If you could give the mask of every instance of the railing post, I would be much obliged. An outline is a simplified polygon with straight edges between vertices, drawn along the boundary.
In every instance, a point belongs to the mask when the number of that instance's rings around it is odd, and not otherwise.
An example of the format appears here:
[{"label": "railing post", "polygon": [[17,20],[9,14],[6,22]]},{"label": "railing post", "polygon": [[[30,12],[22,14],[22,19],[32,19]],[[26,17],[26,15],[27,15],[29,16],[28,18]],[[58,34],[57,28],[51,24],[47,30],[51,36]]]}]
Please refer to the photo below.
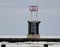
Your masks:
[{"label": "railing post", "polygon": [[1,47],[6,47],[6,44],[1,44]]},{"label": "railing post", "polygon": [[44,47],[48,47],[48,44],[44,44]]}]

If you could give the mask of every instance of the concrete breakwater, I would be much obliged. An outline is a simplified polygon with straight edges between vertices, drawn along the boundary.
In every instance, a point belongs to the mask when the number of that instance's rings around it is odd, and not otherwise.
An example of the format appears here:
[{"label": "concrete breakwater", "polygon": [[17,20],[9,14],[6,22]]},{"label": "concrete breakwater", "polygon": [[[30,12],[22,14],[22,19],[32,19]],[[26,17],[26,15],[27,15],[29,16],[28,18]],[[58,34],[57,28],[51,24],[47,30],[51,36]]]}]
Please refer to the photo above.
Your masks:
[{"label": "concrete breakwater", "polygon": [[20,42],[14,43],[4,42],[0,42],[0,47],[1,47],[2,44],[5,44],[5,47],[44,47],[44,44],[48,44],[48,47],[60,47],[60,42]]}]

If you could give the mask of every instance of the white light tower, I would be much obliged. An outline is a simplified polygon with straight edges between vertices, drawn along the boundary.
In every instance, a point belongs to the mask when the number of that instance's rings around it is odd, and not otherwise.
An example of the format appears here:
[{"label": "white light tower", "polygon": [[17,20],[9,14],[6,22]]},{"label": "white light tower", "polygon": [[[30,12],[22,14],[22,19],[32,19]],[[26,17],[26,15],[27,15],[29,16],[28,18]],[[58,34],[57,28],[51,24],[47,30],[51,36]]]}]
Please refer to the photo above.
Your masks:
[{"label": "white light tower", "polygon": [[38,14],[37,16],[38,12],[38,6],[36,5],[31,5],[29,8],[30,13],[31,11],[30,21],[38,21]]},{"label": "white light tower", "polygon": [[38,5],[31,5],[30,7],[29,5],[29,10],[31,13],[30,20],[28,22],[28,34],[27,38],[40,38],[39,29],[39,25],[40,21],[38,19],[38,14],[37,16],[38,12]]}]

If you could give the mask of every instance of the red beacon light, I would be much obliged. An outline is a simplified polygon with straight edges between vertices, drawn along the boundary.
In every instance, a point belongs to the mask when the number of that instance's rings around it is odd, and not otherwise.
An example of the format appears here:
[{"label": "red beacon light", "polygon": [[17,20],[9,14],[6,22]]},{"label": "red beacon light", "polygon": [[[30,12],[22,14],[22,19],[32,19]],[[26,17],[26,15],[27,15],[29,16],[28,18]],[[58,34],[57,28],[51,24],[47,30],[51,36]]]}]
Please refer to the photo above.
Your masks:
[{"label": "red beacon light", "polygon": [[32,11],[38,11],[38,6],[34,5],[32,6],[30,6],[29,10]]}]

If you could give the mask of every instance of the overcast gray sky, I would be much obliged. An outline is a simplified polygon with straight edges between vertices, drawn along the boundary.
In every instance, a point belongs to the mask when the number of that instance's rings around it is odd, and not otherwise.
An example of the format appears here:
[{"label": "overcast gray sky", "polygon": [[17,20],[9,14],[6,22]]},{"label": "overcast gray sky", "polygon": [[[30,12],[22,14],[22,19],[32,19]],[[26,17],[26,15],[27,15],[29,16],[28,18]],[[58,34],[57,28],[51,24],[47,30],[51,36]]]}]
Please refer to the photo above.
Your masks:
[{"label": "overcast gray sky", "polygon": [[34,2],[34,0],[4,0],[0,0],[0,35],[27,35],[28,31],[28,23],[27,22],[30,15],[29,8],[29,6],[35,3],[37,4],[38,4],[39,8],[38,15],[39,19],[41,22],[40,26],[38,27],[40,27],[39,30],[41,36],[60,36],[60,0],[39,0]]}]

